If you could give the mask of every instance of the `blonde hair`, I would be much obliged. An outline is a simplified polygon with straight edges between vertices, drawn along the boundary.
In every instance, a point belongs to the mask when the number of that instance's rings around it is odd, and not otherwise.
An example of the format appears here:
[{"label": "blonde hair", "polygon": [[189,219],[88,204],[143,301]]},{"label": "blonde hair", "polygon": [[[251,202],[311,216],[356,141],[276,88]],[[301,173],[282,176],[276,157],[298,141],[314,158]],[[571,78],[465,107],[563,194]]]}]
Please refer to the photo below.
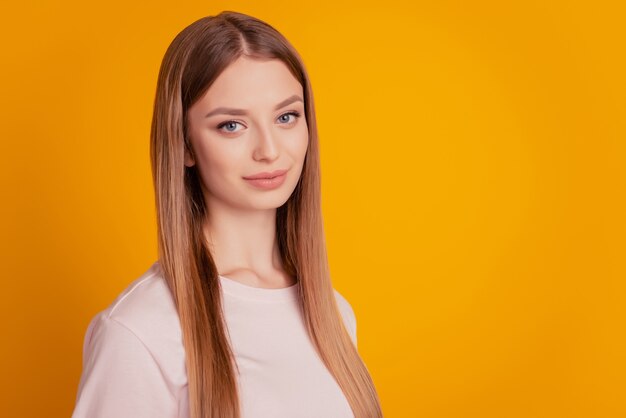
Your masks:
[{"label": "blonde hair", "polygon": [[344,325],[334,294],[330,278],[321,213],[319,152],[315,112],[310,82],[302,60],[291,44],[272,26],[256,18],[238,12],[224,11],[217,15],[201,18],[185,28],[174,39],[166,51],[159,71],[151,130],[150,152],[156,203],[159,259],[178,310],[185,350],[191,418],[239,418],[240,410],[235,371],[237,366],[227,336],[217,269],[201,228],[207,216],[196,165],[189,167],[184,166],[184,152],[191,149],[187,134],[187,111],[207,90],[222,71],[239,56],[244,55],[254,58],[273,58],[282,60],[303,87],[306,119],[309,133],[309,144],[299,182],[287,202],[277,209],[276,228],[281,257],[286,272],[298,278],[300,301],[307,329],[318,353],[344,393],[356,418],[382,417],[379,399],[370,375]]}]

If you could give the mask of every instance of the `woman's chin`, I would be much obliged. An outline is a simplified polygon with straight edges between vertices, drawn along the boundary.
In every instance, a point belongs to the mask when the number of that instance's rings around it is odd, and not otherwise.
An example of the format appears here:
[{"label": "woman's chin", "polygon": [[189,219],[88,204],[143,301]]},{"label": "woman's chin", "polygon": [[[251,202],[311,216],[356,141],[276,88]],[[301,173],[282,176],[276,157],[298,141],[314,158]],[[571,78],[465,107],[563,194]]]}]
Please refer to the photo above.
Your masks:
[{"label": "woman's chin", "polygon": [[288,201],[289,196],[275,196],[269,197],[262,199],[251,199],[250,204],[252,209],[263,210],[276,209],[284,205]]}]

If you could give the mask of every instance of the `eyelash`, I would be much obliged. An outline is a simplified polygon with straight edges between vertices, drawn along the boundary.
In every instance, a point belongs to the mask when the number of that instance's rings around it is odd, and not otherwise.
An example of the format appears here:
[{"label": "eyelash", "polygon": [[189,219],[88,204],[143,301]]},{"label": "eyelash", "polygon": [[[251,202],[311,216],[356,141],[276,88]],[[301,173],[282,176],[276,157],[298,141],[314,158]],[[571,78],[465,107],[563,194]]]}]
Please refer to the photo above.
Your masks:
[{"label": "eyelash", "polygon": [[[291,111],[280,115],[279,118],[284,116],[287,115],[293,115],[296,119],[292,122],[288,122],[284,124],[290,124],[295,123],[300,116],[301,116],[300,112],[295,111]],[[235,120],[229,120],[219,124],[217,127],[218,130],[222,130],[223,127],[231,123],[236,123],[241,124],[241,123]],[[235,133],[235,131],[223,131],[226,133]]]}]

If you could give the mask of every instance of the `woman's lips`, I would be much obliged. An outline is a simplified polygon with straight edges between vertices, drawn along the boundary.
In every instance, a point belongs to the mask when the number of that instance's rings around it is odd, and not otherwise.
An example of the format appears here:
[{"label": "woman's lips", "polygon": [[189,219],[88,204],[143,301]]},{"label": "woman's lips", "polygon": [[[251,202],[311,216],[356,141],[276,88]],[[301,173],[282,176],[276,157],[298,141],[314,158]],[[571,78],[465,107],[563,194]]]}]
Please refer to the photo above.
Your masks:
[{"label": "woman's lips", "polygon": [[276,177],[281,175],[287,172],[287,170],[276,170],[272,172],[263,172],[259,173],[249,176],[244,176],[244,179],[248,180],[251,179],[266,179]]},{"label": "woman's lips", "polygon": [[260,189],[269,190],[277,188],[282,185],[286,177],[287,170],[277,170],[272,172],[268,172],[258,173],[252,176],[243,177],[248,183]]}]

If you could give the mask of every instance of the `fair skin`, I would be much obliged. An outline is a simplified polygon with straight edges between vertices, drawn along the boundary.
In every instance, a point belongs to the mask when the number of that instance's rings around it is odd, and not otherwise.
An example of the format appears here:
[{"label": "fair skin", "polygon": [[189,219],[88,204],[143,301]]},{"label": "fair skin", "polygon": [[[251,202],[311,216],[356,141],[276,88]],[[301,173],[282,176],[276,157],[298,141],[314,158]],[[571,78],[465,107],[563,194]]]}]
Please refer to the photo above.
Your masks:
[{"label": "fair skin", "polygon": [[[188,131],[193,154],[185,152],[185,166],[197,165],[200,174],[204,198],[210,216],[204,228],[209,246],[220,275],[250,286],[264,288],[281,288],[294,285],[297,279],[285,273],[280,258],[276,234],[276,210],[288,200],[296,186],[301,174],[309,139],[303,101],[303,88],[284,63],[278,59],[260,60],[242,56],[229,65],[217,78],[205,94],[188,111]],[[259,189],[242,177],[269,171],[288,169],[285,180],[279,187],[271,190]],[[246,114],[233,115],[217,108],[238,108]]]}]

